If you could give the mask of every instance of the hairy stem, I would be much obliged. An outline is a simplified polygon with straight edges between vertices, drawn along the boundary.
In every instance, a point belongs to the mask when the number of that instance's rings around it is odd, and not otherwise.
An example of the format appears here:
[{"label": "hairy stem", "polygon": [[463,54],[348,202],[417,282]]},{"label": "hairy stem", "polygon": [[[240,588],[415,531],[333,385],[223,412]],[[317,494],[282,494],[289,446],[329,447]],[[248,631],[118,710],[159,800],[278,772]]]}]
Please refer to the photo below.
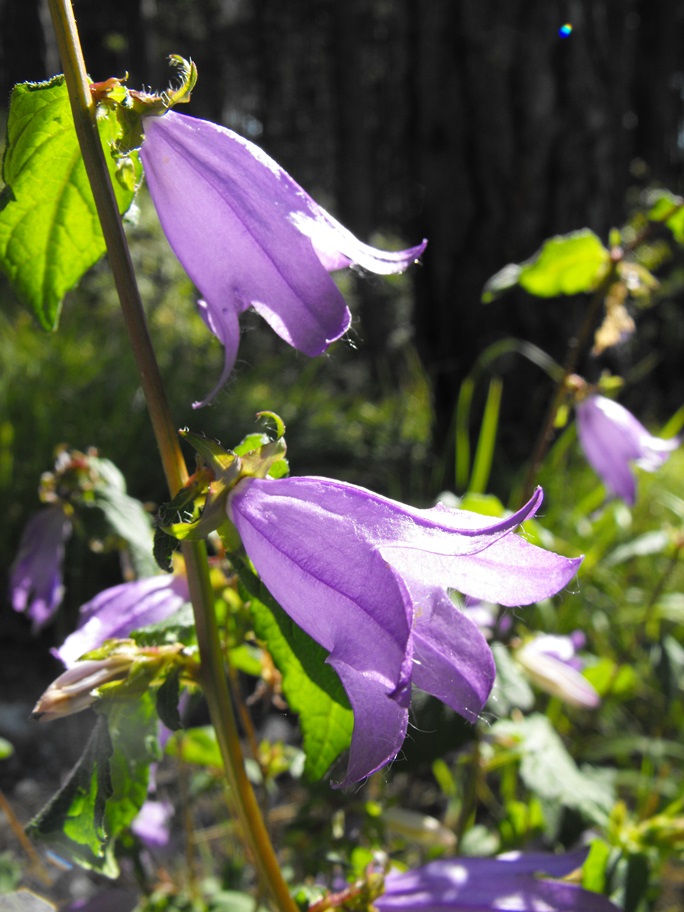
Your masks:
[{"label": "hairy stem", "polygon": [[[76,131],[102,228],[111,267],[131,345],[133,350],[170,493],[174,495],[187,479],[187,471],[151,341],[123,227],[108,172],[95,117],[95,108],[70,0],[48,0],[69,95]],[[298,912],[281,871],[252,787],[247,778],[232,705],[227,685],[225,669],[214,611],[214,598],[210,583],[205,544],[185,542],[182,547],[194,613],[201,661],[202,683],[243,834],[253,861],[273,902],[281,912]]]}]

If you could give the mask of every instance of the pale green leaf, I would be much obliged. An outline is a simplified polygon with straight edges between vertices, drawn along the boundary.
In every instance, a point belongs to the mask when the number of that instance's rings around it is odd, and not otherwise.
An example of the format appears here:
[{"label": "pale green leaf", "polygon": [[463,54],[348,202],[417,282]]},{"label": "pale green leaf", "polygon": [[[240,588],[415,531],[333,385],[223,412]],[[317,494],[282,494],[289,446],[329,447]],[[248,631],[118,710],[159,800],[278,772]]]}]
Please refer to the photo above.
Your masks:
[{"label": "pale green leaf", "polygon": [[494,300],[506,291],[518,284],[520,278],[521,268],[519,264],[510,263],[505,266],[487,281],[482,292],[482,303],[489,303]]},{"label": "pale green leaf", "polygon": [[105,863],[105,850],[107,839],[105,824],[105,814],[106,802],[113,792],[109,764],[113,749],[106,721],[99,717],[81,758],[57,793],[29,824],[27,828],[29,835],[47,842],[60,853],[86,867],[101,870]]},{"label": "pale green leaf", "polygon": [[610,263],[610,254],[595,234],[586,228],[566,235],[553,237],[546,242],[534,257],[522,264],[520,274],[519,285],[531,294],[541,297],[552,297],[590,292],[596,289],[606,274]]},{"label": "pale green leaf", "polygon": [[29,825],[28,832],[33,836],[46,841],[59,852],[83,867],[94,870],[110,878],[118,877],[119,870],[114,851],[114,840],[132,822],[146,798],[150,763],[158,759],[157,731],[157,717],[151,695],[145,694],[135,700],[103,702],[108,718],[100,714],[82,757],[62,787]]},{"label": "pale green leaf", "polygon": [[[46,330],[57,328],[63,297],[105,253],[104,241],[77,140],[64,79],[59,76],[46,83],[24,83],[15,87],[11,96],[7,128],[7,141],[3,165],[3,179],[6,185],[0,196],[0,266],[7,275],[18,297],[34,314]],[[125,187],[116,177],[124,162],[113,158],[108,150],[121,131],[114,111],[102,111],[98,119],[98,127],[120,212],[126,212],[134,199],[134,190]],[[126,165],[134,164],[138,184],[142,169],[136,152]]]},{"label": "pale green leaf", "polygon": [[574,809],[596,824],[606,824],[614,803],[614,791],[610,781],[611,771],[594,769],[590,767],[579,768],[567,751],[560,737],[544,715],[535,714],[518,720],[501,720],[492,725],[491,734],[495,739],[514,740],[520,757],[520,777],[531,792],[550,805]]}]

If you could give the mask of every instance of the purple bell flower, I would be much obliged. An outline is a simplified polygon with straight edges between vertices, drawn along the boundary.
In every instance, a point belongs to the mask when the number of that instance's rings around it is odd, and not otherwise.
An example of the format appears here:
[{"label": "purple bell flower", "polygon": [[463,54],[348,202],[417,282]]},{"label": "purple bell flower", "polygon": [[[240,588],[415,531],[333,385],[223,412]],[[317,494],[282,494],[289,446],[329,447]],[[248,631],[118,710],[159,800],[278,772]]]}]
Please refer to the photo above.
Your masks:
[{"label": "purple bell flower", "polygon": [[179,610],[189,599],[187,579],[183,574],[165,574],[124,583],[102,591],[80,609],[79,626],[54,653],[69,668],[73,668],[81,656],[97,648],[107,639],[124,638],[132,631],[147,625],[161,622]]},{"label": "purple bell flower", "polygon": [[540,873],[556,878],[567,876],[582,864],[588,852],[582,851],[561,855],[513,852],[493,858],[457,858],[436,860],[419,868],[402,873],[391,871],[385,879],[385,892],[373,902],[379,912],[617,912],[617,908],[607,897],[587,890],[575,883],[539,878]]},{"label": "purple bell flower", "polygon": [[327,660],[341,678],[355,715],[348,769],[342,786],[364,779],[396,756],[406,735],[411,683],[443,701],[468,720],[475,721],[491,690],[495,672],[491,649],[475,624],[454,606],[447,589],[507,606],[525,605],[556,594],[573,576],[581,559],[572,560],[544,551],[512,533],[518,524],[535,513],[543,499],[540,488],[520,511],[505,519],[492,522],[491,518],[439,505],[430,509],[415,509],[350,484],[317,477],[244,478],[230,491],[227,510],[255,567],[271,594],[298,625],[330,653]]},{"label": "purple bell flower", "polygon": [[590,708],[595,708],[600,702],[600,696],[591,683],[582,675],[581,670],[584,664],[577,654],[577,650],[583,647],[585,639],[581,631],[575,631],[571,636],[542,634],[537,635],[525,643],[515,651],[515,657],[527,672],[532,681],[544,691],[572,705]]},{"label": "purple bell flower", "polygon": [[150,849],[162,849],[168,845],[170,838],[170,825],[174,810],[173,806],[170,802],[154,800],[148,798],[143,804],[138,814],[131,824],[131,831]]},{"label": "purple bell flower", "polygon": [[587,460],[612,494],[623,499],[630,506],[634,504],[636,497],[636,482],[630,466],[632,462],[646,471],[654,472],[667,460],[672,451],[679,447],[679,438],[663,439],[654,436],[625,408],[613,400],[597,395],[592,395],[577,403],[576,410],[579,439]]},{"label": "purple bell flower", "polygon": [[66,542],[71,534],[72,526],[61,505],[52,505],[34,515],[25,526],[20,541],[18,554],[10,569],[10,592],[12,604],[15,611],[26,613],[31,620],[33,633],[39,632],[52,617],[61,603],[64,593],[62,570]]},{"label": "purple bell flower", "polygon": [[350,324],[350,311],[329,273],[353,264],[382,275],[402,272],[422,254],[427,242],[400,252],[385,252],[363,244],[315,202],[284,170],[258,147],[228,129],[203,120],[170,111],[162,116],[148,116],[143,119],[145,138],[141,152],[147,183],[164,231],[173,250],[201,294],[200,311],[208,327],[225,347],[225,365],[217,387],[195,407],[206,405],[226,381],[235,363],[239,340],[238,315],[252,306],[288,344],[310,356],[319,355],[346,332]]}]

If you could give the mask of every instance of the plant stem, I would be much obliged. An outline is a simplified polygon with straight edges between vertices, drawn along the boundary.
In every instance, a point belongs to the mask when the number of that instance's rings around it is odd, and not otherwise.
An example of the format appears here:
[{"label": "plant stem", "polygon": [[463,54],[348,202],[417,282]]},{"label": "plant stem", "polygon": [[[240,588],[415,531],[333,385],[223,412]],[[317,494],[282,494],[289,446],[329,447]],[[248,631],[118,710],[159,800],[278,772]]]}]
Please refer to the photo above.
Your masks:
[{"label": "plant stem", "polygon": [[[187,471],[151,341],[126,239],[109,175],[95,117],[95,108],[70,0],[48,0],[70,100],[76,131],[103,232],[109,260],[146,400],[166,479],[172,497],[187,480]],[[203,686],[242,831],[254,863],[275,906],[283,912],[298,912],[281,871],[252,787],[247,778],[233,709],[227,685],[224,661],[219,638],[204,542],[185,542],[182,546],[195,620],[200,655]]]},{"label": "plant stem", "polygon": [[521,503],[527,502],[532,495],[540,469],[554,435],[556,416],[566,393],[566,381],[575,372],[580,359],[589,344],[599,316],[606,292],[614,278],[617,260],[613,259],[610,270],[593,295],[579,332],[569,342],[562,373],[557,383],[529,463],[522,491]]}]

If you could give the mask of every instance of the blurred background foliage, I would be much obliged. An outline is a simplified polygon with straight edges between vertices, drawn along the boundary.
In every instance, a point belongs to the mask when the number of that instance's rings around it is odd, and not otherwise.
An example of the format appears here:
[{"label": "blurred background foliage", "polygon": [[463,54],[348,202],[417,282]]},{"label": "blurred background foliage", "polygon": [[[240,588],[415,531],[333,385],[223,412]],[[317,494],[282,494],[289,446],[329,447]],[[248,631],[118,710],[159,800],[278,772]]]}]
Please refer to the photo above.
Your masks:
[{"label": "blurred background foliage", "polygon": [[[528,258],[546,237],[586,226],[605,239],[610,228],[627,219],[629,190],[659,184],[683,191],[684,73],[681,54],[684,11],[678,0],[575,0],[567,4],[520,0],[349,0],[345,4],[329,0],[129,0],[96,4],[77,0],[75,7],[90,73],[97,80],[129,72],[131,86],[165,87],[169,74],[165,56],[174,52],[196,60],[201,80],[187,112],[219,121],[259,143],[353,231],[366,240],[378,229],[408,242],[427,236],[431,245],[412,281],[415,293],[399,316],[382,283],[365,283],[358,295],[361,356],[373,364],[398,334],[411,336],[434,394],[436,440],[443,443],[456,394],[480,350],[503,336],[519,336],[544,347],[558,360],[578,318],[575,307],[522,306],[519,297],[496,303],[483,312],[478,303],[483,283],[506,262]],[[16,81],[41,79],[60,69],[42,0],[0,0],[0,90],[6,95]],[[680,289],[654,321],[652,342],[659,354],[657,369],[631,405],[675,411],[682,399]],[[536,430],[547,392],[524,367],[515,380],[526,392],[509,403],[504,432],[508,451],[525,458],[524,430]],[[630,367],[634,352],[628,345],[621,353],[622,372]],[[564,22],[573,25],[568,38],[558,36]]]}]

